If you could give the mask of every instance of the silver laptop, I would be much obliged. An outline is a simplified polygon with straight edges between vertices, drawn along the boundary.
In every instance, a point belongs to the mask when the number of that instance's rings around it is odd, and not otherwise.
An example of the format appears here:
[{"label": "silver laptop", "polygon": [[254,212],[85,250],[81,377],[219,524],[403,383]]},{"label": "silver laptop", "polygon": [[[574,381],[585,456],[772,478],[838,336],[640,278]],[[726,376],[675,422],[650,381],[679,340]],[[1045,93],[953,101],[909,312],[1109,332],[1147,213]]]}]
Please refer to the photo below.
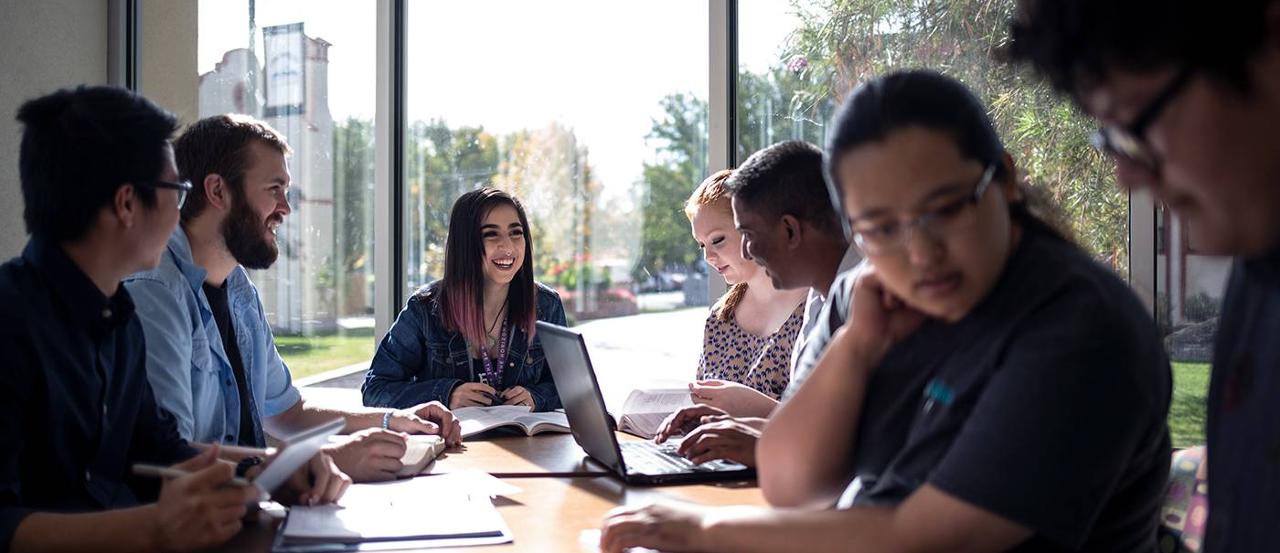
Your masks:
[{"label": "silver laptop", "polygon": [[628,484],[656,484],[683,483],[716,480],[740,480],[754,477],[754,470],[740,464],[727,461],[715,461],[696,465],[675,452],[675,443],[671,441],[661,445],[648,441],[618,443],[613,418],[608,414],[585,343],[580,333],[561,326],[537,321],[537,333],[546,355],[575,440],[591,458],[607,467]]}]

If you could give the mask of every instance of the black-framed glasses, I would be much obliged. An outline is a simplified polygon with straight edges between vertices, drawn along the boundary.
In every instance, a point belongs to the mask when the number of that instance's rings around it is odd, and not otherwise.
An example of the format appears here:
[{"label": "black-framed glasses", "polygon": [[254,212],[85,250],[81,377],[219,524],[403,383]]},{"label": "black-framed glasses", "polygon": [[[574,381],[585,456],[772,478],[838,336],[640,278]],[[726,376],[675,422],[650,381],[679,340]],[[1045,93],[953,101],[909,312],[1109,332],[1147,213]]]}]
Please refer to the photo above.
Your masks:
[{"label": "black-framed glasses", "polygon": [[908,220],[895,220],[861,226],[854,224],[850,225],[855,243],[868,255],[880,255],[892,253],[902,250],[909,241],[915,230],[919,229],[932,237],[940,237],[956,231],[960,231],[972,225],[977,217],[977,205],[993,181],[997,168],[997,164],[990,164],[986,168],[974,187],[972,192],[928,211]]},{"label": "black-framed glasses", "polygon": [[1149,128],[1160,116],[1169,103],[1184,89],[1194,72],[1191,68],[1184,68],[1175,75],[1138,114],[1130,124],[1122,126],[1116,125],[1103,127],[1093,133],[1090,140],[1094,147],[1105,153],[1134,162],[1150,170],[1156,169],[1159,161],[1146,139],[1146,134]]},{"label": "black-framed glasses", "polygon": [[192,184],[188,181],[174,182],[158,180],[146,181],[135,182],[134,185],[148,187],[154,189],[171,189],[178,192],[178,198],[177,205],[180,210],[183,206],[186,198],[192,188]]}]

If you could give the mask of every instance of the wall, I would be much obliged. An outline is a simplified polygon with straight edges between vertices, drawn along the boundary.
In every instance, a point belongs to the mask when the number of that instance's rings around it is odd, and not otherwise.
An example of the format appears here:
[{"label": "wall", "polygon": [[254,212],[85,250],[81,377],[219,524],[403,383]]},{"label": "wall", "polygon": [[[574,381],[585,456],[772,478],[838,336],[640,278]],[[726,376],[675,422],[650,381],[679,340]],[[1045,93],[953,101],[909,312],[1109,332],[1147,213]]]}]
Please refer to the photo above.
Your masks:
[{"label": "wall", "polygon": [[193,123],[199,119],[199,100],[197,75],[198,1],[139,0],[139,4],[138,79],[139,91],[154,102],[177,115],[181,125]]},{"label": "wall", "polygon": [[25,100],[66,86],[84,83],[105,84],[108,78],[108,2],[104,0],[0,0],[0,260],[19,254],[26,241],[25,225],[22,220],[22,200],[18,175],[18,152],[20,140],[20,127],[14,118],[17,109]]}]

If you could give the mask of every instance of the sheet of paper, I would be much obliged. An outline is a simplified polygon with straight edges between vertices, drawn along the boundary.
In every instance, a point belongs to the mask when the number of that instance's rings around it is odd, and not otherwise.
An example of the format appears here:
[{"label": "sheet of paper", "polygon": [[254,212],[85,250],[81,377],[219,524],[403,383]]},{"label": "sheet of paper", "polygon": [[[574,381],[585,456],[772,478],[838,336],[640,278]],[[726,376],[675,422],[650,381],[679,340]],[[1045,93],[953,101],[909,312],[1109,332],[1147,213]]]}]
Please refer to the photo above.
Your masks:
[{"label": "sheet of paper", "polygon": [[522,489],[480,470],[464,470],[432,476],[430,477],[437,480],[433,483],[452,490],[468,494],[473,497],[486,497],[509,496],[520,493]]},{"label": "sheet of paper", "polygon": [[284,531],[285,539],[319,539],[349,542],[371,540],[460,537],[464,536],[489,537],[508,534],[505,524],[488,498],[486,489],[483,493],[468,492],[464,488],[478,478],[473,475],[465,478],[422,477],[382,483],[352,485],[338,504],[312,507],[301,506],[291,508]]}]

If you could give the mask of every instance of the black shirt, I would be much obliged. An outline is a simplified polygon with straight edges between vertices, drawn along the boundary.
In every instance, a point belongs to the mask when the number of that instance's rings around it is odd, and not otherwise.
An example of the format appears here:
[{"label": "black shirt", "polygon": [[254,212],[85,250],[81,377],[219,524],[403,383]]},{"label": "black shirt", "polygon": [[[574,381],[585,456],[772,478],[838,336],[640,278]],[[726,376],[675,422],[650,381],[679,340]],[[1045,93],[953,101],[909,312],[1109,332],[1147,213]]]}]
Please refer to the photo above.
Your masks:
[{"label": "black shirt", "polygon": [[1207,553],[1277,551],[1275,526],[1280,520],[1280,248],[1267,255],[1237,262],[1230,277],[1217,333],[1208,404],[1207,436],[1208,490],[1209,513],[1204,546]]},{"label": "black shirt", "polygon": [[[852,458],[861,486],[854,505],[898,504],[926,482],[964,501],[1031,529],[1035,535],[1012,551],[1070,551],[1115,552],[1156,551],[1155,527],[1169,468],[1170,448],[1166,420],[1171,391],[1171,373],[1154,322],[1124,283],[1072,245],[1028,227],[994,289],[965,318],[953,324],[931,321],[892,349],[870,378]],[[819,353],[847,317],[854,273],[844,273],[837,282],[812,339]],[[797,367],[802,381],[815,361]]]},{"label": "black shirt", "polygon": [[260,447],[255,429],[252,401],[247,385],[243,359],[238,346],[234,327],[231,318],[225,281],[221,287],[215,287],[206,282],[202,285],[220,334],[225,353],[232,367],[240,399],[240,413],[239,446]]},{"label": "black shirt", "polygon": [[154,499],[155,483],[129,478],[131,465],[137,461],[166,465],[189,458],[196,452],[181,439],[171,415],[158,408],[146,375],[144,336],[130,297],[122,286],[108,299],[60,249],[32,239],[21,256],[0,266],[0,360],[0,500],[0,552],[7,551],[18,524],[32,512],[81,512],[126,507]]}]

